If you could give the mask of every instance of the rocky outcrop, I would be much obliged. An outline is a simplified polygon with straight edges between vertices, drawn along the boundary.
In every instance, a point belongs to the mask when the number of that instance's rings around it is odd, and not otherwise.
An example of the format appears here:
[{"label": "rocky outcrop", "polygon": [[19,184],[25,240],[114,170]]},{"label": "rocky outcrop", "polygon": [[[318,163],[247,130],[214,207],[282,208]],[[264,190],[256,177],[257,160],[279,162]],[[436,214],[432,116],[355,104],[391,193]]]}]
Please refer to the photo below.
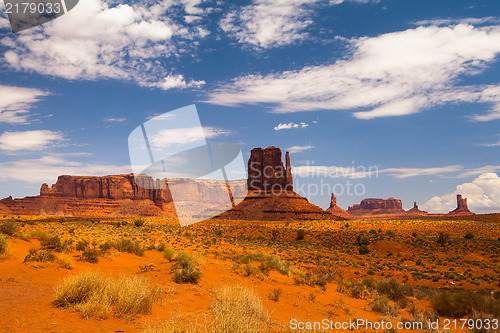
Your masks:
[{"label": "rocky outcrop", "polygon": [[248,191],[273,192],[277,193],[284,190],[289,191],[293,191],[293,182],[289,154],[290,153],[286,152],[286,168],[282,162],[282,154],[280,148],[274,147],[269,147],[264,149],[260,148],[253,148],[248,163]]},{"label": "rocky outcrop", "polygon": [[459,193],[457,196],[457,208],[454,210],[448,213],[447,215],[458,215],[456,216],[465,215],[474,215],[474,213],[469,210],[467,204],[467,198],[462,198],[462,197]]},{"label": "rocky outcrop", "polygon": [[414,204],[413,208],[412,208],[407,211],[406,212],[407,215],[411,216],[415,216],[428,215],[428,212],[420,210],[416,202],[414,202]]},{"label": "rocky outcrop", "polygon": [[371,198],[363,199],[360,204],[355,204],[349,207],[347,211],[350,214],[354,216],[362,216],[381,215],[400,214],[405,213],[404,209],[402,208],[402,204],[401,200],[393,198],[385,199]]},{"label": "rocky outcrop", "polygon": [[343,220],[344,218],[331,213],[328,213],[319,207],[311,203],[306,199],[293,191],[292,169],[291,169],[289,153],[285,153],[285,161],[286,165],[284,167],[281,158],[281,149],[274,147],[269,147],[264,149],[260,148],[253,149],[248,163],[248,194],[243,201],[231,209],[216,217],[220,219],[236,220]]},{"label": "rocky outcrop", "polygon": [[160,207],[165,203],[172,202],[172,198],[165,180],[154,180],[150,177],[145,175],[141,175],[135,178],[133,174],[115,175],[101,177],[83,176],[73,176],[65,175],[59,176],[56,183],[50,187],[46,183],[42,184],[40,191],[40,196],[63,197],[68,197],[86,199],[100,199],[123,200],[127,199],[134,200],[150,200]]},{"label": "rocky outcrop", "polygon": [[330,204],[329,208],[326,209],[326,212],[330,213],[336,216],[342,217],[346,219],[351,219],[353,218],[351,215],[341,208],[337,206],[336,202],[336,198],[334,194],[332,192]]}]

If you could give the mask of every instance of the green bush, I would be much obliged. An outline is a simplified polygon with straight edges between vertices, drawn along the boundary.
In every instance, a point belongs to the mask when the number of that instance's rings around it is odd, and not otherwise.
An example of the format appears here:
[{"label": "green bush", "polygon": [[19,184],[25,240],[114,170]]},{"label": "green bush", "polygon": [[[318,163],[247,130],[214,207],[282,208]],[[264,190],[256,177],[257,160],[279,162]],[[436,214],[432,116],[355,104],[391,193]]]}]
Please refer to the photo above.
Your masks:
[{"label": "green bush", "polygon": [[136,255],[141,256],[144,254],[145,250],[140,243],[132,241],[128,239],[123,239],[119,241],[115,243],[114,243],[113,247],[115,247],[118,251],[131,253]]},{"label": "green bush", "polygon": [[0,225],[0,233],[10,236],[12,236],[16,233],[18,229],[16,225],[14,223],[10,222],[6,222]]},{"label": "green bush", "polygon": [[475,237],[473,233],[471,232],[467,232],[464,236],[465,239],[473,239]]},{"label": "green bush", "polygon": [[269,274],[270,270],[274,269],[284,275],[289,275],[291,270],[289,265],[280,258],[279,256],[271,254],[265,253],[257,253],[251,254],[245,256],[240,259],[240,262],[244,264],[250,264],[256,261],[262,263],[258,268],[265,274]]},{"label": "green bush", "polygon": [[176,264],[172,268],[174,275],[174,281],[177,283],[198,283],[199,279],[201,278],[201,274],[192,257],[185,253],[181,251],[175,255]]},{"label": "green bush", "polygon": [[446,233],[442,232],[439,232],[438,237],[436,241],[439,246],[446,246],[448,244],[450,236]]},{"label": "green bush", "polygon": [[2,234],[0,234],[0,256],[2,256],[6,254],[8,250],[8,241],[6,236]]},{"label": "green bush", "polygon": [[25,258],[23,262],[33,261],[36,262],[41,262],[45,263],[48,262],[52,262],[55,260],[55,256],[50,252],[44,250],[30,249],[28,254]]},{"label": "green bush", "polygon": [[140,218],[138,220],[137,218],[134,222],[134,225],[137,227],[141,227],[143,226],[145,222],[144,219]]},{"label": "green bush", "polygon": [[91,263],[98,263],[98,258],[100,254],[101,253],[97,250],[93,248],[88,248],[81,254],[78,260],[83,261],[85,261]]},{"label": "green bush", "polygon": [[369,253],[370,251],[368,247],[366,246],[368,245],[361,245],[360,247],[359,245],[358,251],[360,255],[364,255]]},{"label": "green bush", "polygon": [[41,247],[44,249],[49,250],[53,250],[57,252],[62,252],[64,249],[64,247],[59,236],[53,236],[46,239],[42,239],[41,242]]},{"label": "green bush", "polygon": [[433,307],[440,315],[448,317],[462,317],[471,315],[475,312],[481,312],[487,314],[491,314],[497,317],[500,317],[500,299],[495,299],[488,295],[481,295],[472,291],[459,292],[445,291],[440,293],[433,299],[431,303]]},{"label": "green bush", "polygon": [[76,245],[75,248],[77,251],[84,251],[88,248],[89,244],[90,243],[86,240],[79,240]]}]

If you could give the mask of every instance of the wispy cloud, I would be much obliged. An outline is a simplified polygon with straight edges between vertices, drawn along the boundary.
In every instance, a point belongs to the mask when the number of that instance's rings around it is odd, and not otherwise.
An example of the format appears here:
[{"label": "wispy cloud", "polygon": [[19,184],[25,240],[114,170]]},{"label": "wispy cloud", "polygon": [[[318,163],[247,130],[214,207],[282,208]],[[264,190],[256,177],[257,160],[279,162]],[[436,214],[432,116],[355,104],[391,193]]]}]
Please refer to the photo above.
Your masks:
[{"label": "wispy cloud", "polygon": [[457,77],[478,74],[498,59],[500,52],[500,26],[475,27],[470,25],[459,24],[451,27],[428,26],[385,34],[375,37],[363,37],[350,40],[352,54],[349,59],[339,60],[332,64],[306,67],[299,70],[286,71],[264,75],[251,74],[238,77],[226,84],[222,84],[208,95],[207,102],[215,104],[233,106],[244,104],[270,104],[274,112],[280,113],[328,109],[333,110],[352,110],[355,117],[361,119],[371,119],[381,117],[408,115],[438,105],[461,102],[480,103],[491,106],[490,110],[487,114],[471,115],[472,119],[479,121],[486,121],[500,118],[500,85],[478,86],[457,86]]},{"label": "wispy cloud", "polygon": [[414,23],[419,26],[424,25],[429,25],[446,26],[458,24],[482,25],[485,24],[496,24],[500,23],[500,17],[491,16],[487,17],[474,18],[472,17],[458,18],[440,18],[425,20],[421,20]]},{"label": "wispy cloud", "polygon": [[298,153],[309,150],[315,147],[312,145],[307,145],[305,146],[293,146],[286,149],[289,153]]},{"label": "wispy cloud", "polygon": [[397,178],[404,178],[420,176],[442,175],[445,174],[456,173],[463,170],[463,167],[459,165],[452,165],[443,167],[419,168],[390,168],[379,170],[379,173],[387,173]]},{"label": "wispy cloud", "polygon": [[185,144],[204,140],[206,138],[214,138],[219,136],[232,134],[229,130],[212,127],[198,127],[193,127],[166,129],[162,130],[149,138],[152,148],[155,149],[160,150],[171,145]]},{"label": "wispy cloud", "polygon": [[344,2],[350,2],[367,3],[371,0],[334,0],[327,2],[323,0],[287,0],[283,1],[265,0],[254,0],[250,5],[231,11],[220,21],[220,28],[240,43],[258,49],[263,49],[288,45],[302,40],[308,38],[308,34],[306,30],[313,22],[312,17],[312,8],[315,7],[329,5],[337,5]]},{"label": "wispy cloud", "polygon": [[123,174],[130,173],[131,169],[129,165],[119,166],[121,165],[115,165],[95,163],[87,163],[67,159],[60,155],[55,154],[33,159],[25,159],[14,161],[0,162],[0,181],[20,181],[38,184],[45,183],[54,183],[59,175],[65,174],[70,175],[86,175],[99,176],[113,174]]},{"label": "wispy cloud", "polygon": [[65,15],[49,23],[21,33],[2,38],[0,42],[7,50],[4,54],[4,61],[14,69],[29,71],[71,79],[79,79],[92,80],[106,78],[136,81],[140,86],[155,87],[163,89],[198,87],[205,83],[201,80],[188,80],[180,73],[173,73],[165,67],[157,59],[174,57],[194,46],[193,39],[201,39],[209,33],[198,24],[182,24],[171,19],[179,13],[195,14],[201,17],[205,15],[205,10],[198,7],[202,0],[193,0],[177,2],[168,1],[125,4],[109,3],[102,0],[85,0]]},{"label": "wispy cloud", "polygon": [[19,124],[25,124],[29,123],[29,110],[33,104],[39,101],[41,97],[49,95],[49,93],[38,89],[9,86],[0,85],[0,123]]},{"label": "wispy cloud", "polygon": [[48,130],[33,130],[35,131],[4,132],[0,137],[0,150],[10,153],[29,150],[29,151],[45,149],[55,145],[64,140],[63,134],[59,132],[55,132]]},{"label": "wispy cloud", "polygon": [[126,118],[107,118],[103,120],[106,122],[113,122],[120,123],[126,121]]},{"label": "wispy cloud", "polygon": [[291,122],[289,123],[281,123],[274,127],[274,130],[277,131],[285,129],[302,128],[308,127],[309,126],[308,124],[303,122],[299,123],[295,123]]}]

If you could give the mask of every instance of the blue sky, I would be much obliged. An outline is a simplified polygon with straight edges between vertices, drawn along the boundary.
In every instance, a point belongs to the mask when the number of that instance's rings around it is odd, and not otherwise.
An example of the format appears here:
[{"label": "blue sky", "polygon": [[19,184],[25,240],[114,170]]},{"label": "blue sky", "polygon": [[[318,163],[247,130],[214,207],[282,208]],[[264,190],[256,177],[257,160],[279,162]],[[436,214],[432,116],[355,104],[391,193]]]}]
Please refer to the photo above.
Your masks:
[{"label": "blue sky", "polygon": [[402,198],[404,208],[410,208],[415,200],[421,207],[433,212],[446,212],[454,208],[457,192],[469,198],[469,207],[476,212],[500,212],[500,4],[497,0],[481,1],[300,0],[208,1],[199,0],[123,2],[119,1],[82,0],[67,14],[42,26],[13,34],[2,7],[0,24],[0,197],[36,195],[42,182],[52,184],[60,174],[101,175],[131,172],[127,138],[131,131],[153,116],[195,103],[201,120],[212,140],[232,141],[240,144],[246,158],[253,147],[276,146],[291,152],[297,191],[326,209],[331,191],[336,191],[339,206],[346,208],[366,197]]}]

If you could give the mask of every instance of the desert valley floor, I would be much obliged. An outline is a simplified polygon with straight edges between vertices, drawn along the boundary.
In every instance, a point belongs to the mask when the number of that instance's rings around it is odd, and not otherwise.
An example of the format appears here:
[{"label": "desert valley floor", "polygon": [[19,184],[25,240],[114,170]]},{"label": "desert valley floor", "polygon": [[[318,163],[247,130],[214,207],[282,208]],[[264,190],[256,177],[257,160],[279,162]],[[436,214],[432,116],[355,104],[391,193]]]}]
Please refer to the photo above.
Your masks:
[{"label": "desert valley floor", "polygon": [[[446,318],[500,318],[500,213],[459,217],[431,217],[408,219],[329,221],[246,221],[212,220],[180,228],[174,220],[155,218],[86,218],[8,215],[0,216],[0,332],[293,332],[289,325],[292,319],[304,323],[326,319],[338,322],[354,319],[411,323],[421,321],[425,327],[409,331],[447,331],[441,326],[437,330],[425,326],[429,319],[444,323]],[[82,297],[82,289],[99,280],[104,281],[99,290],[107,297],[88,291]],[[468,331],[467,325],[461,326],[450,331]],[[393,328],[385,332],[400,331]]]}]

